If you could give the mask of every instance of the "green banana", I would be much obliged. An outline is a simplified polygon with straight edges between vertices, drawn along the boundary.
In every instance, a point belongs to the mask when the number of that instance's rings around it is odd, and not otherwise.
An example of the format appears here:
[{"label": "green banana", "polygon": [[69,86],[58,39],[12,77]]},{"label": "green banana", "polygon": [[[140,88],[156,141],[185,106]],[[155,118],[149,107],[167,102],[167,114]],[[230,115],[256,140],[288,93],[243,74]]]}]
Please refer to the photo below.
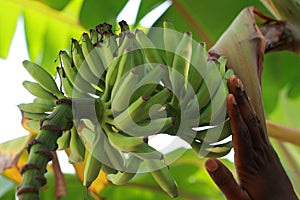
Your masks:
[{"label": "green banana", "polygon": [[[90,29],[90,40],[93,46],[97,46],[97,45],[99,41],[98,34],[96,30],[94,29]],[[81,42],[84,43],[84,41]],[[83,41],[83,38],[82,39]]]},{"label": "green banana", "polygon": [[160,84],[160,80],[161,81],[167,77],[168,69],[163,65],[155,65],[152,70],[145,75],[138,83],[136,87],[137,88],[132,95],[131,98],[130,102],[132,102],[142,96],[150,96]]},{"label": "green banana", "polygon": [[91,86],[91,84],[83,79],[81,75],[78,72],[76,68],[71,66],[71,59],[67,53],[66,51],[62,51],[62,49],[59,53],[61,65],[68,79],[77,90],[82,93],[90,93],[95,94],[95,88]]},{"label": "green banana", "polygon": [[153,177],[163,190],[172,197],[174,198],[178,196],[178,192],[177,185],[170,172],[168,168],[163,162],[163,160],[147,160],[147,165]]},{"label": "green banana", "polygon": [[213,145],[203,142],[194,140],[191,144],[192,148],[198,153],[200,157],[222,157],[228,154],[230,151],[232,147],[232,142],[230,141],[225,143]]},{"label": "green banana", "polygon": [[127,160],[127,164],[124,172],[118,172],[117,174],[113,175],[108,175],[108,178],[113,184],[118,185],[123,185],[127,183],[135,176],[137,171],[138,171],[140,164],[142,161],[142,160],[134,156],[130,156]]},{"label": "green banana", "polygon": [[102,165],[102,164],[98,159],[93,156],[93,153],[88,153],[86,163],[84,169],[84,176],[83,185],[87,188],[89,187],[98,176],[100,172]]},{"label": "green banana", "polygon": [[[96,149],[93,151],[93,156],[99,160],[100,162],[109,167],[115,169],[119,171],[123,171],[125,166],[125,160],[124,156],[121,151],[118,150],[110,144],[109,140],[105,134],[103,130],[99,125],[95,125],[95,131],[96,137],[93,144],[92,149]],[[99,152],[98,149],[102,149]],[[105,126],[103,128],[105,128],[106,124]]]},{"label": "green banana", "polygon": [[34,63],[27,60],[26,59],[23,63],[23,64],[25,68],[29,73],[40,85],[42,87],[47,91],[53,94],[59,98],[63,98],[63,95],[59,90],[53,78],[45,69],[38,65]]},{"label": "green banana", "polygon": [[196,47],[193,47],[193,52],[192,54],[191,63],[188,74],[188,82],[192,87],[195,93],[197,93],[203,80],[206,70],[206,65],[207,56],[206,47],[205,43],[197,43]]},{"label": "green banana", "polygon": [[69,148],[70,147],[71,131],[69,130],[67,131],[65,131],[59,139],[58,137],[57,143],[58,147],[57,150],[65,150]]},{"label": "green banana", "polygon": [[33,82],[28,81],[24,81],[23,84],[24,87],[33,95],[37,97],[49,100],[56,101],[57,99],[58,98],[51,93],[44,89],[40,84]]},{"label": "green banana", "polygon": [[47,106],[51,107],[55,107],[55,102],[54,102],[50,100],[39,98],[35,98],[33,101],[33,103],[46,105]]},{"label": "green banana", "polygon": [[49,115],[45,113],[38,113],[24,112],[23,114],[24,118],[27,118],[35,120],[39,120],[43,118],[45,118]]},{"label": "green banana", "polygon": [[[76,68],[78,72],[82,77],[86,81],[95,85],[98,85],[99,78],[93,74],[93,73],[90,68],[90,64],[89,62],[92,58],[93,60],[93,55],[91,54],[86,55],[86,58],[85,55],[83,53],[83,49],[81,49],[81,47],[78,41],[74,39],[72,39],[72,45],[71,54],[74,65]],[[85,33],[83,33],[82,38],[82,43],[84,43],[84,41],[89,40],[89,36]]]},{"label": "green banana", "polygon": [[29,103],[25,104],[23,103],[18,105],[19,109],[26,112],[35,113],[39,113],[44,114],[45,112],[49,112],[53,111],[53,107],[43,104],[37,103]]},{"label": "green banana", "polygon": [[171,67],[173,62],[174,57],[174,53],[179,42],[181,37],[180,35],[175,29],[173,25],[170,21],[164,21],[163,24],[163,39],[166,52],[166,56],[167,64],[170,68]]},{"label": "green banana", "polygon": [[145,57],[147,61],[147,63],[162,64],[166,64],[165,60],[164,59],[160,54],[158,50],[154,44],[148,36],[141,30],[139,30],[137,29],[135,33],[136,33],[136,38],[139,43],[141,46],[145,55]]},{"label": "green banana", "polygon": [[[98,80],[101,79],[101,78],[104,74],[105,69],[100,57],[95,49],[96,48],[89,37],[86,33],[83,33],[81,38],[82,42],[82,50],[86,63],[87,63],[90,70],[94,76],[98,78]],[[98,34],[92,31],[91,33],[91,37],[97,37],[94,35]],[[98,40],[98,39],[99,38],[95,39]],[[93,32],[93,36],[92,34]]]},{"label": "green banana", "polygon": [[172,69],[170,73],[170,78],[172,86],[172,90],[175,95],[177,95],[177,98],[181,98],[182,92],[185,92],[187,88],[188,78],[188,74],[191,60],[192,52],[192,33],[190,32],[186,32],[178,44],[175,50],[174,60],[173,61],[172,65]]},{"label": "green banana", "polygon": [[102,169],[104,173],[109,174],[117,174],[118,172],[118,170],[113,168],[113,167],[108,166],[102,163]]},{"label": "green banana", "polygon": [[114,118],[114,125],[120,129],[121,130],[125,129],[133,123],[135,123],[141,120],[144,120],[144,118],[141,118],[141,117],[145,111],[144,110],[145,105],[147,102],[148,98],[143,96],[144,97],[141,97],[134,102],[124,111]]},{"label": "green banana", "polygon": [[207,129],[199,131],[198,130],[194,138],[203,141],[207,143],[213,143],[218,142],[228,137],[231,133],[231,129],[229,120],[228,118],[225,122],[218,125],[212,128]]},{"label": "green banana", "polygon": [[106,39],[108,40],[103,40],[99,45],[95,47],[96,54],[99,56],[102,62],[104,70],[107,70],[108,66],[109,67],[113,60],[114,56],[114,54],[117,50],[118,46],[116,43],[115,36],[111,36]]},{"label": "green banana", "polygon": [[85,153],[85,147],[79,136],[75,127],[74,126],[71,130],[70,146],[69,144],[70,149],[69,162],[72,163],[79,163],[84,161]]},{"label": "green banana", "polygon": [[199,108],[200,109],[201,109],[206,106],[210,102],[211,98],[215,93],[222,80],[219,70],[220,69],[218,63],[217,63],[214,61],[208,61],[207,64],[207,68],[204,78],[205,76],[205,78],[196,94],[198,100]]},{"label": "green banana", "polygon": [[130,94],[133,93],[138,82],[139,76],[136,71],[130,71],[126,76],[122,78],[118,84],[118,85],[115,86],[112,91],[111,102],[111,108],[113,113],[119,113],[123,111],[127,108],[130,103],[129,101],[130,99]]},{"label": "green banana", "polygon": [[161,133],[163,133],[167,130],[173,126],[174,119],[171,117],[165,117],[167,118],[162,118],[147,120],[135,124],[131,124],[131,127],[121,127],[123,128],[122,131],[123,131],[129,135],[137,137],[143,137],[154,135]]},{"label": "green banana", "polygon": [[124,171],[125,165],[125,158],[122,152],[114,147],[109,141],[107,137],[108,136],[105,136],[104,143],[104,148],[106,155],[107,153],[108,162],[109,160],[108,164],[104,163],[110,167],[119,171]]},{"label": "green banana", "polygon": [[[144,145],[148,145],[145,142],[144,138],[140,137],[131,137],[127,136],[122,133],[118,132],[115,132],[111,129],[107,127],[105,130],[105,131],[107,134],[109,142],[116,148],[120,150],[120,151],[129,152],[138,150],[138,149]],[[120,142],[121,141],[123,142]]]},{"label": "green banana", "polygon": [[148,145],[143,145],[136,150],[129,153],[130,154],[142,160],[162,160],[164,158],[163,154],[154,148]]},{"label": "green banana", "polygon": [[226,117],[226,98],[229,92],[228,90],[227,83],[227,77],[231,76],[233,72],[234,71],[230,70],[227,72],[223,72],[223,79],[216,92],[212,97],[212,98],[210,102],[205,108],[200,111],[200,119],[201,123],[206,124],[210,123],[211,125],[215,125],[221,123]]}]

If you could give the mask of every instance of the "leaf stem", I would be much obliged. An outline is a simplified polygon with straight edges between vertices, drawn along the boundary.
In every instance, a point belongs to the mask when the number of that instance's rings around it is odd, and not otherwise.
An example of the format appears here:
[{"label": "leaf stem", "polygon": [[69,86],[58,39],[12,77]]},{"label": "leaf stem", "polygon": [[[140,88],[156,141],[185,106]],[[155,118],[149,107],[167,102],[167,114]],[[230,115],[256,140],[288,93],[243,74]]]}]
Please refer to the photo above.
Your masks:
[{"label": "leaf stem", "polygon": [[269,136],[276,139],[294,144],[298,146],[300,146],[300,130],[286,126],[272,122],[268,120],[267,119],[266,123]]}]

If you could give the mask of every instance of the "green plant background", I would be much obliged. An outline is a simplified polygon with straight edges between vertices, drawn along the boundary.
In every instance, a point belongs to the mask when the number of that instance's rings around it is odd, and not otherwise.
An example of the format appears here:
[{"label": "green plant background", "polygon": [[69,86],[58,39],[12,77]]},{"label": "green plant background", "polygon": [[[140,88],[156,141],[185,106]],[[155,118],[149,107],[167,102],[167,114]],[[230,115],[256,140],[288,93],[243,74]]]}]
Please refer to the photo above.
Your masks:
[{"label": "green plant background", "polygon": [[[82,32],[88,30],[103,22],[114,24],[117,30],[117,22],[116,18],[126,4],[128,0],[117,0],[111,1],[97,0],[0,0],[0,57],[4,59],[7,57],[18,19],[23,16],[24,26],[30,59],[45,66],[48,71],[54,74],[57,63],[55,61],[60,49],[69,49],[71,37],[79,39]],[[246,1],[236,0],[219,0],[215,1],[207,0],[173,0],[170,7],[154,22],[153,26],[161,27],[164,20],[171,20],[178,31],[192,31],[194,39],[206,42],[209,47],[213,45],[226,29],[241,10],[248,6],[255,6],[265,14],[270,15],[259,0],[250,0]],[[300,107],[300,83],[299,78],[300,56],[287,52],[279,52],[265,55],[264,68],[262,83],[264,108],[268,119],[292,127],[300,129],[299,119]],[[181,196],[177,199],[225,199],[208,176],[203,167],[205,159],[201,159],[191,151],[187,151],[180,159],[171,166],[171,171],[178,183]],[[132,183],[122,187],[109,184],[99,195],[108,199],[131,199],[139,197],[146,199],[171,199],[162,192],[149,175],[143,174],[135,178]],[[300,169],[299,148],[290,144],[285,144],[279,141],[272,140],[275,147],[298,193],[300,193]],[[68,174],[66,178],[67,182],[67,195],[64,199],[83,199],[85,190],[75,175]],[[140,22],[147,14],[166,1],[162,0],[141,0],[133,27],[140,27]],[[16,185],[9,180],[0,176],[0,199],[14,199]],[[42,191],[42,199],[53,199],[54,187],[53,176],[49,172],[47,190]],[[225,160],[227,166],[233,169],[233,164]]]}]

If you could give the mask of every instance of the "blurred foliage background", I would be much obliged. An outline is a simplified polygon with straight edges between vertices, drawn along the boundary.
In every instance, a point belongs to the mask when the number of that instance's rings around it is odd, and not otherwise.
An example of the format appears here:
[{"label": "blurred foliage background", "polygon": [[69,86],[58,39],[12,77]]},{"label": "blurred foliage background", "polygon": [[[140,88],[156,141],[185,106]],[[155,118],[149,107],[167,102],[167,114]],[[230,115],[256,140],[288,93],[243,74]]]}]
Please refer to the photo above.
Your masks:
[{"label": "blurred foliage background", "polygon": [[[57,66],[56,60],[59,50],[63,49],[70,50],[71,38],[79,39],[82,32],[88,32],[90,28],[94,28],[97,24],[105,22],[113,24],[116,31],[118,31],[117,21],[123,19],[129,21],[132,27],[144,28],[147,19],[147,26],[156,26],[161,27],[164,20],[171,20],[178,31],[191,31],[195,40],[207,42],[208,49],[214,44],[242,9],[248,6],[254,6],[267,15],[271,15],[259,0],[250,0],[246,1],[236,0],[217,1],[203,0],[133,0],[129,1],[137,10],[136,14],[129,8],[127,0],[114,0],[109,1],[101,0],[0,0],[0,57],[5,59],[9,53],[9,49],[16,27],[18,20],[24,20],[24,28],[30,59],[44,66],[50,72],[54,74]],[[299,75],[300,59],[298,55],[287,52],[269,53],[265,56],[262,83],[264,108],[268,119],[300,130],[299,118],[300,108],[300,86]],[[181,158],[171,165],[170,169],[178,183],[180,195],[178,199],[192,200],[197,199],[225,199],[208,176],[203,167],[205,159],[201,159],[191,151],[187,151]],[[108,184],[100,193],[98,198],[108,200],[142,198],[146,200],[155,199],[171,199],[162,192],[151,177],[146,174],[138,175],[130,184],[121,187]],[[299,148],[294,145],[272,140],[275,147],[278,152],[285,167],[292,180],[296,190],[300,194],[300,169]],[[65,176],[67,184],[67,196],[61,199],[83,199],[85,191],[76,175],[69,174]],[[15,195],[16,183],[0,175],[0,199],[14,199]],[[53,175],[49,171],[47,189],[42,192],[41,199],[53,199],[54,187]],[[233,169],[233,163],[225,160],[227,166]],[[7,151],[2,144],[0,150]],[[156,10],[155,15],[152,10]]]}]

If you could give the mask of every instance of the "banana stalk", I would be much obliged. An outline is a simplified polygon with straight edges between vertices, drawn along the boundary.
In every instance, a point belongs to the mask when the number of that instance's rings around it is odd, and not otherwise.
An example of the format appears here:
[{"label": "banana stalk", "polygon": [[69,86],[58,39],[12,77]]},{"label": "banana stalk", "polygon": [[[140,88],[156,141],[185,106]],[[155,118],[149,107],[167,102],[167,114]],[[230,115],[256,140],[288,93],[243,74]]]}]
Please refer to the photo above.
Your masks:
[{"label": "banana stalk", "polygon": [[46,166],[48,162],[52,159],[51,151],[56,150],[57,146],[57,140],[65,130],[69,130],[72,126],[72,114],[71,101],[68,99],[61,99],[57,101],[57,106],[53,113],[43,120],[42,120],[40,132],[36,138],[29,143],[28,147],[29,155],[28,164],[24,165],[21,170],[22,178],[22,182],[18,188],[17,193],[19,200],[35,200],[39,199],[39,189],[46,184],[46,180],[44,174],[46,170]]}]

